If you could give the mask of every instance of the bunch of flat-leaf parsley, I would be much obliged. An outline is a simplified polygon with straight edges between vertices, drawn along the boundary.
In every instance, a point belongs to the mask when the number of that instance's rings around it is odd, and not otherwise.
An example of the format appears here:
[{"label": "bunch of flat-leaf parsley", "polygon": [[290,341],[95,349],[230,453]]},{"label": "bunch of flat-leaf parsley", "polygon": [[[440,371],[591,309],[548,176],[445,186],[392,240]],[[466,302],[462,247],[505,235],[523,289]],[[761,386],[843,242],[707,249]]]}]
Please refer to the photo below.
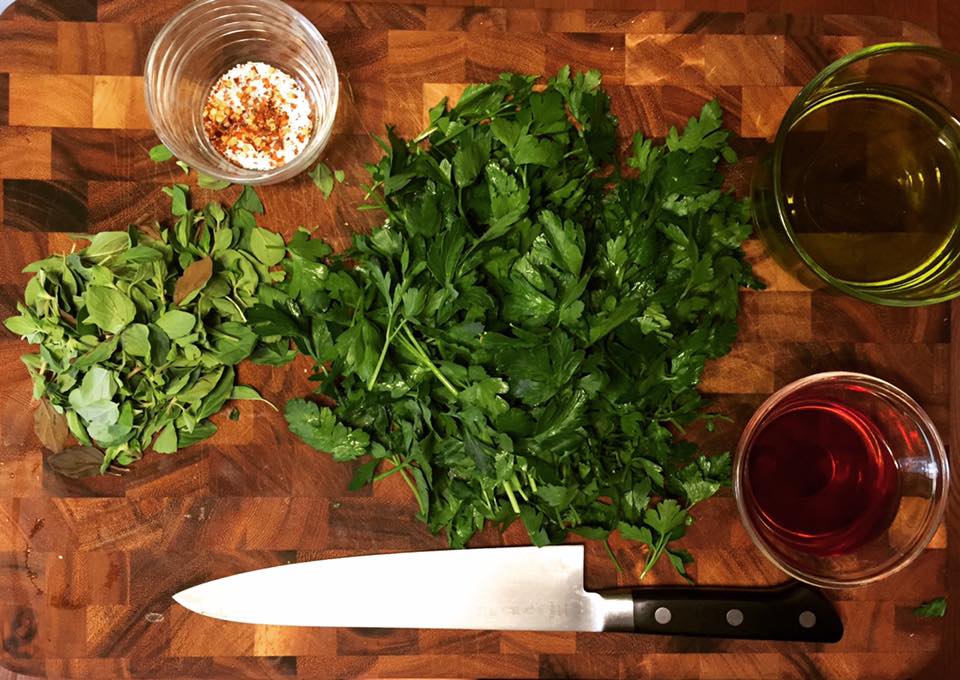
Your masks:
[{"label": "bunch of flat-leaf parsley", "polygon": [[735,336],[739,287],[755,284],[739,246],[750,231],[747,206],[721,189],[720,160],[734,161],[715,101],[660,146],[638,135],[623,174],[617,161],[616,123],[596,71],[572,76],[566,68],[537,92],[535,78],[506,73],[493,83],[468,88],[453,109],[444,100],[430,111],[430,128],[410,143],[389,132],[381,162],[371,167],[373,208],[383,210],[386,222],[340,255],[302,230],[288,243],[287,278],[247,314],[261,336],[286,336],[315,361],[318,398],[290,400],[285,414],[293,433],[340,461],[360,460],[355,486],[400,473],[415,493],[421,516],[433,531],[444,530],[452,546],[463,546],[488,520],[505,525],[520,517],[535,545],[562,541],[569,531],[603,540],[614,530],[650,546],[646,570],[665,552],[681,574],[690,556],[666,545],[685,532],[691,506],[716,492],[729,476],[729,456],[697,457],[695,447],[676,438],[699,414],[701,399],[696,388],[706,360],[727,353]]}]

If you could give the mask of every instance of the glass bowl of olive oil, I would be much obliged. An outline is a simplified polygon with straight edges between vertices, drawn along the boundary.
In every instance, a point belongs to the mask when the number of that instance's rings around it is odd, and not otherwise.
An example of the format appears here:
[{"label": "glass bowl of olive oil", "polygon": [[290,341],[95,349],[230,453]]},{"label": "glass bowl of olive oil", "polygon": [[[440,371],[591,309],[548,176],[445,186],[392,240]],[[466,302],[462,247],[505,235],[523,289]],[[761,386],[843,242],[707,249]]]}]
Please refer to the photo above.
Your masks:
[{"label": "glass bowl of olive oil", "polygon": [[762,160],[754,177],[752,196],[758,233],[775,259],[804,283],[819,288],[825,284],[860,299],[887,305],[919,306],[960,296],[960,56],[936,47],[907,43],[892,43],[873,46],[846,56],[826,68],[800,92],[784,116],[770,154]]}]

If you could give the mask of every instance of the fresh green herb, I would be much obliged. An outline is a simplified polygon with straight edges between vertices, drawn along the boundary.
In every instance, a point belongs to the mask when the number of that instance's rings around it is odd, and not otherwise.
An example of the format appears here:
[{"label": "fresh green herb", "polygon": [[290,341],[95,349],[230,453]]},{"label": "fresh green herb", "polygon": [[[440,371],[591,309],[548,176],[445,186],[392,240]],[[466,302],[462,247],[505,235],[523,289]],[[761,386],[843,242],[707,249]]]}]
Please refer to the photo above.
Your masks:
[{"label": "fresh green herb", "polygon": [[242,400],[259,401],[266,404],[275,411],[279,410],[271,402],[263,398],[261,394],[253,387],[242,385],[235,385],[230,394],[230,400],[238,401]]},{"label": "fresh green herb", "polygon": [[947,602],[946,597],[941,596],[920,605],[913,610],[914,615],[920,617],[942,617],[946,615]]},{"label": "fresh green herb", "polygon": [[151,148],[148,153],[151,160],[157,163],[166,162],[174,158],[172,152],[162,143]]},{"label": "fresh green herb", "polygon": [[54,453],[60,453],[66,446],[69,436],[69,426],[66,417],[52,406],[49,400],[44,398],[40,400],[37,408],[34,413],[35,431],[42,445]]},{"label": "fresh green herb", "polygon": [[[201,209],[190,208],[185,186],[169,187],[175,223],[167,229],[154,225],[92,235],[86,247],[70,254],[52,255],[25,267],[31,275],[18,314],[4,321],[8,329],[39,347],[39,353],[23,355],[39,402],[34,424],[40,442],[55,454],[48,459],[55,472],[74,477],[105,472],[138,460],[149,447],[160,453],[172,453],[212,435],[217,430],[208,418],[220,410],[228,399],[262,399],[254,389],[236,384],[234,366],[250,355],[271,348],[270,338],[258,349],[256,335],[248,328],[246,314],[268,282],[284,277],[282,272],[271,272],[275,251],[283,252],[283,238],[235,217],[263,210],[258,198],[248,187],[230,210],[214,202]],[[71,433],[83,446],[66,447]]]},{"label": "fresh green herb", "polygon": [[[103,459],[103,452],[98,449],[88,445],[74,446],[55,453],[47,458],[47,464],[58,474],[71,478],[81,478],[101,474],[101,467]],[[110,466],[111,473],[117,474],[124,469],[114,464]]]},{"label": "fresh green herb", "polygon": [[[213,190],[221,190],[232,185],[229,181],[216,179],[198,171],[197,173],[198,187]],[[151,160],[157,163],[167,162],[174,159],[173,153],[162,143],[151,148],[148,153]],[[186,174],[189,174],[190,168],[187,164],[177,159],[175,164]]]},{"label": "fresh green herb", "polygon": [[685,427],[702,416],[697,385],[707,360],[727,353],[735,337],[739,287],[756,284],[739,246],[750,232],[748,206],[722,190],[719,162],[735,160],[714,101],[680,133],[673,129],[663,147],[637,134],[624,175],[616,158],[616,123],[596,72],[571,75],[566,67],[539,92],[533,78],[506,73],[493,83],[468,88],[453,109],[444,100],[430,110],[430,127],[411,143],[388,131],[382,160],[371,167],[370,208],[385,212],[385,223],[341,254],[301,229],[286,246],[286,279],[247,312],[250,324],[272,348],[263,358],[282,364],[290,350],[281,336],[314,361],[319,401],[294,399],[284,409],[291,430],[306,442],[342,461],[360,461],[351,489],[397,473],[408,484],[431,531],[444,531],[452,546],[462,546],[488,521],[503,525],[520,518],[535,545],[562,541],[569,531],[601,541],[615,530],[650,547],[644,574],[664,555],[684,575],[691,556],[668,546],[691,524],[690,507],[715,493],[729,478],[729,456],[699,457],[694,444],[677,439]]},{"label": "fresh green herb", "polygon": [[333,190],[336,183],[343,183],[345,176],[342,170],[333,171],[324,163],[320,161],[312,170],[308,172],[308,175],[323,194],[325,199],[329,197]]},{"label": "fresh green herb", "polygon": [[232,185],[228,180],[220,180],[209,176],[203,173],[198,172],[198,186],[201,188],[213,190],[222,190]]}]

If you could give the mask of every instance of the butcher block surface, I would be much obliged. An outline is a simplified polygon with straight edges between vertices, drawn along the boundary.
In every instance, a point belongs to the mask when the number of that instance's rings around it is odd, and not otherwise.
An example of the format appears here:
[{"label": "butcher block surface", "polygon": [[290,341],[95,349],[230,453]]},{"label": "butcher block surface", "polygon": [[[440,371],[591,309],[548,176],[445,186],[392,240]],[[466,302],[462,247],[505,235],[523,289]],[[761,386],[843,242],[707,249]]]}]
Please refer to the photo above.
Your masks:
[{"label": "butcher block surface", "polygon": [[[354,494],[346,490],[352,471],[291,437],[281,416],[259,403],[241,402],[238,422],[221,415],[216,437],[170,457],[150,453],[125,476],[72,481],[53,474],[33,433],[30,381],[18,358],[27,346],[4,330],[0,340],[0,663],[15,674],[55,678],[510,677],[663,678],[948,678],[960,663],[960,485],[954,484],[947,525],[909,569],[872,586],[832,594],[847,628],[838,645],[727,641],[613,634],[287,628],[227,623],[190,613],[170,598],[183,588],[238,571],[319,558],[444,547],[415,517],[416,504],[398,475]],[[357,211],[366,163],[380,154],[370,137],[389,123],[408,136],[417,133],[435,101],[508,70],[549,75],[563,65],[601,70],[625,139],[637,129],[660,138],[716,96],[745,162],[729,178],[743,192],[754,161],[799,87],[834,58],[868,44],[910,39],[960,48],[960,5],[947,0],[578,0],[575,9],[541,9],[561,2],[490,2],[510,7],[459,7],[463,3],[389,4],[336,3],[292,1],[326,36],[341,74],[341,106],[325,160],[348,178],[327,201],[307,177],[260,190],[268,212],[261,224],[289,235],[300,224],[315,226],[339,247],[381,218]],[[143,64],[150,41],[183,0],[31,0],[17,2],[0,17],[0,315],[10,316],[27,278],[20,269],[53,249],[69,249],[65,232],[93,232],[169,215],[163,184],[194,181],[171,163],[156,165],[146,155],[155,143],[142,97]],[[918,398],[943,433],[957,462],[960,305],[909,309],[883,308],[805,288],[779,271],[755,240],[746,249],[767,289],[743,293],[740,336],[731,354],[709,365],[701,387],[715,409],[732,417],[713,433],[694,432],[708,454],[731,449],[751,412],[775,389],[816,370],[857,369],[890,380]],[[696,509],[697,520],[682,543],[697,559],[691,571],[699,584],[764,585],[785,579],[750,543],[728,493]],[[644,550],[618,538],[611,545],[625,571],[619,574],[598,544],[587,547],[588,588],[638,585]],[[277,404],[308,391],[305,362],[274,369],[243,364],[239,376]],[[911,613],[916,604],[949,593],[953,596],[946,619],[919,619]],[[473,542],[477,546],[525,544],[525,531],[514,525],[503,537],[489,530]],[[663,560],[644,583],[678,583],[678,577]],[[367,589],[403,587],[403,573],[389,573]],[[197,200],[234,198],[236,188],[221,193],[196,190]]]}]

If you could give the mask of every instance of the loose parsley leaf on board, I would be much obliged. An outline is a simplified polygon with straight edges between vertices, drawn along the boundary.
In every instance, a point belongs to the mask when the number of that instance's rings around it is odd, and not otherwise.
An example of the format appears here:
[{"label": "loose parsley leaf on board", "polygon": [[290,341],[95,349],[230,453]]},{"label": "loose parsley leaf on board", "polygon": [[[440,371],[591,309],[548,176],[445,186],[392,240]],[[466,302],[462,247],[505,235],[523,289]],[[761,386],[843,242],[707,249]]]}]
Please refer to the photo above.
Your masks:
[{"label": "loose parsley leaf on board", "polygon": [[920,617],[942,617],[946,615],[947,601],[946,597],[941,596],[920,605],[913,610],[914,615]]},{"label": "loose parsley leaf on board", "polygon": [[[351,489],[398,473],[416,496],[421,518],[458,548],[490,522],[503,526],[519,519],[535,545],[560,542],[571,532],[603,541],[614,531],[649,546],[645,574],[663,555],[684,577],[691,555],[670,546],[692,521],[691,508],[729,481],[729,456],[705,457],[677,434],[701,416],[702,401],[696,389],[706,361],[728,352],[734,339],[740,287],[756,285],[739,245],[751,231],[746,203],[723,191],[720,163],[734,157],[715,101],[661,145],[637,135],[628,158],[618,160],[616,122],[597,72],[572,74],[566,67],[540,89],[534,77],[506,73],[494,82],[469,86],[452,108],[445,99],[430,110],[430,127],[410,142],[390,130],[378,141],[385,155],[370,167],[369,208],[383,212],[384,224],[340,254],[303,230],[293,236],[281,265],[288,276],[248,312],[251,327],[267,341],[282,337],[313,360],[319,402],[293,399],[284,411],[292,432],[339,460],[360,460]],[[330,169],[319,164],[311,175],[323,191],[334,187]],[[263,359],[281,363],[282,343]]]},{"label": "loose parsley leaf on board", "polygon": [[335,460],[343,461],[356,459],[366,453],[370,437],[364,432],[351,429],[338,422],[330,409],[301,399],[296,399],[288,402],[285,409],[285,416],[293,433],[301,437],[307,444],[330,453]]}]

